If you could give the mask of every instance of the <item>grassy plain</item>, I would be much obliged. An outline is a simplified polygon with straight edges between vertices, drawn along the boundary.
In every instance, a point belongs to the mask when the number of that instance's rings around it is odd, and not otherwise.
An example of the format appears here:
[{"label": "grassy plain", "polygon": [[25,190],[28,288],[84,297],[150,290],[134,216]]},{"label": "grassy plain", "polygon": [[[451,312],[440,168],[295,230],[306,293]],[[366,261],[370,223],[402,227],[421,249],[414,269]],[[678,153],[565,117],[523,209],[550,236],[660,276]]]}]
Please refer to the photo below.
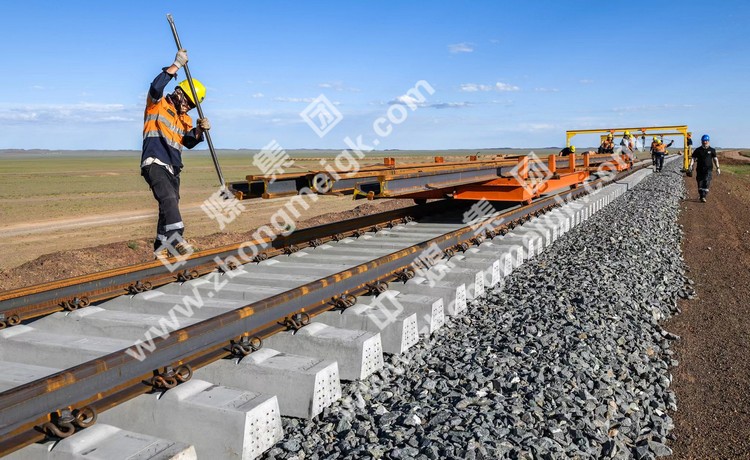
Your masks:
[{"label": "grassy plain", "polygon": [[721,167],[722,171],[728,171],[731,173],[743,176],[750,176],[750,165],[722,165]]}]

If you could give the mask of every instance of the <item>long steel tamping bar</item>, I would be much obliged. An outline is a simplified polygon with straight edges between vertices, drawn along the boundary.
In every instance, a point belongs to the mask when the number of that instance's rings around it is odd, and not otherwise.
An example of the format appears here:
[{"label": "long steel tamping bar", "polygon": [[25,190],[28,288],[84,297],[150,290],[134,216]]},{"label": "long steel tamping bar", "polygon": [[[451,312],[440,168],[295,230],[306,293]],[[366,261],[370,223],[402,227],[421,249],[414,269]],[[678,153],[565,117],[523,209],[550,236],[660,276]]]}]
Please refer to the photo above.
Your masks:
[{"label": "long steel tamping bar", "polygon": [[[226,184],[212,141],[209,131],[204,131],[203,134],[206,139],[215,169],[217,173],[220,183],[222,189],[226,189]],[[191,90],[198,114],[199,118],[204,118],[204,116],[194,85],[187,63],[183,67],[185,71],[186,77]],[[183,49],[171,14],[167,14],[167,18],[171,28],[177,48],[178,50]]]}]

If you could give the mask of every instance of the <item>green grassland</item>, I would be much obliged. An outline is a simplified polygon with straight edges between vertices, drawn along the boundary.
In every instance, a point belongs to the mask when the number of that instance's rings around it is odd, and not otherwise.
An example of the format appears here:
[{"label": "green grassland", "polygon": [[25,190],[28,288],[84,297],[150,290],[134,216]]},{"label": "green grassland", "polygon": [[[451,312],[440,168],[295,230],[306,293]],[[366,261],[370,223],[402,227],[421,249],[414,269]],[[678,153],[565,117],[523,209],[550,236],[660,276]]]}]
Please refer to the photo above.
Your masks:
[{"label": "green grassland", "polygon": [[722,171],[727,171],[733,174],[744,176],[750,176],[750,165],[722,165],[721,167]]}]

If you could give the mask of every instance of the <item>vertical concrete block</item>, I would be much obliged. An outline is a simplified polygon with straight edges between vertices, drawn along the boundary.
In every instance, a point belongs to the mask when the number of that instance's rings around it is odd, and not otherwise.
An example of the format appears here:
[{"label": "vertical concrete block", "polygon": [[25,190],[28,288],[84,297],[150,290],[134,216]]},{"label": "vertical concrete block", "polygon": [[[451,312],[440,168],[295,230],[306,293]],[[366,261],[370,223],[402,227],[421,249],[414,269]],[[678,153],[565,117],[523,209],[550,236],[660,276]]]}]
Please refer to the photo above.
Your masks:
[{"label": "vertical concrete block", "polygon": [[283,438],[283,434],[277,398],[228,387],[215,385],[210,382],[193,379],[161,394],[146,394],[101,413],[100,421],[131,430],[141,430],[155,436],[171,439],[194,445],[199,458],[248,460],[256,458]]},{"label": "vertical concrete block", "polygon": [[271,395],[276,395],[282,416],[311,419],[342,396],[337,362],[331,360],[285,353],[265,347],[252,353],[241,360],[227,359],[215,362],[196,371],[195,377],[221,385],[250,391],[256,393]]},{"label": "vertical concrete block", "polygon": [[467,303],[466,288],[464,284],[456,285],[450,282],[442,281],[431,282],[425,278],[418,276],[402,284],[395,284],[390,287],[400,292],[408,294],[439,296],[443,301],[444,313],[449,316],[457,316],[463,313],[467,307]]},{"label": "vertical concrete block", "polygon": [[[443,298],[434,296],[402,293],[395,289],[387,291],[381,295],[389,294],[397,297],[400,305],[408,312],[416,314],[418,332],[422,335],[430,335],[445,325],[445,318]],[[359,301],[368,305],[374,302],[379,302],[375,296],[360,296]]]},{"label": "vertical concrete block", "polygon": [[290,331],[276,334],[266,339],[265,346],[284,352],[335,360],[338,364],[340,376],[344,380],[356,380],[365,378],[383,367],[384,363],[380,334],[361,330],[351,330],[332,327],[319,323],[312,323],[295,332]]},{"label": "vertical concrete block", "polygon": [[32,444],[3,458],[7,460],[197,460],[197,455],[194,446],[184,443],[162,439],[149,435],[124,430],[107,424],[98,423],[90,427],[58,441]]},{"label": "vertical concrete block", "polygon": [[390,354],[401,354],[417,343],[419,338],[417,319],[416,313],[408,311],[399,301],[396,295],[387,291],[374,298],[366,299],[367,303],[360,303],[341,311],[329,311],[315,317],[313,321],[339,328],[362,330],[380,333],[381,341],[384,352]]}]

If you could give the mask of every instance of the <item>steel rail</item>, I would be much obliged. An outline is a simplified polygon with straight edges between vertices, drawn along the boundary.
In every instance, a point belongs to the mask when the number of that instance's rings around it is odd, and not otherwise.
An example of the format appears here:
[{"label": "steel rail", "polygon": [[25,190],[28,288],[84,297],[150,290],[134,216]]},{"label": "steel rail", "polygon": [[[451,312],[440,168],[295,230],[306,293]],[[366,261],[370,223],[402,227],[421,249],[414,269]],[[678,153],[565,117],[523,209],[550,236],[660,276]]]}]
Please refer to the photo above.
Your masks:
[{"label": "steel rail", "polygon": [[[310,189],[319,194],[345,194],[366,195],[371,190],[376,196],[382,180],[392,181],[401,178],[417,179],[421,177],[422,182],[434,180],[437,176],[444,181],[449,180],[451,176],[468,177],[479,182],[504,177],[514,172],[524,155],[494,159],[476,159],[468,161],[371,165],[363,167],[355,173],[347,172],[339,172],[342,177],[335,178],[329,170],[313,170],[276,175],[273,178],[261,175],[247,175],[245,181],[230,182],[230,187],[239,199],[270,198],[294,195],[305,189]],[[618,154],[585,154],[577,157],[576,166],[585,166],[586,161],[584,157],[588,155],[590,165],[594,166],[614,161]],[[549,158],[555,154],[531,159],[530,164],[549,165]],[[569,168],[569,158],[560,157],[556,159],[557,168]],[[321,182],[317,180],[321,175],[329,179]],[[457,186],[460,181],[451,184]],[[324,184],[323,190],[318,189]]]},{"label": "steel rail", "polygon": [[[440,190],[451,190],[462,185],[477,184],[504,177],[512,177],[518,167],[519,161],[525,157],[517,157],[511,164],[499,165],[489,165],[476,164],[446,171],[425,171],[397,174],[382,174],[377,177],[377,181],[361,182],[355,185],[354,194],[358,196],[369,196],[381,198],[391,198],[405,195],[409,196],[420,192]],[[618,160],[619,155],[587,155],[575,156],[575,167],[584,167],[588,164],[592,168],[619,161],[624,164],[624,160]],[[572,172],[569,157],[555,157],[555,173]],[[549,168],[551,155],[529,161],[529,168],[534,164]]]},{"label": "steel rail", "polygon": [[172,272],[159,260],[41,284],[0,293],[0,322],[18,323],[22,321],[64,310],[70,310],[85,306],[92,302],[105,300],[137,291],[138,286],[156,287],[189,277],[201,276],[220,267],[217,262],[237,253],[242,245],[267,245],[268,249],[259,252],[260,258],[276,255],[291,247],[300,248],[346,236],[377,226],[387,225],[406,218],[417,218],[445,211],[451,204],[446,201],[437,201],[422,205],[403,208],[298,230],[289,235],[282,235],[273,240],[263,239],[197,252],[188,258],[178,272]]},{"label": "steel rail", "polygon": [[[333,308],[332,300],[344,295],[363,292],[371,283],[391,280],[401,271],[412,264],[426,248],[436,245],[441,250],[459,247],[467,241],[477,241],[472,227],[467,225],[461,228],[307,284],[188,326],[167,336],[154,339],[154,350],[142,361],[122,350],[81,364],[49,376],[0,393],[0,455],[4,455],[30,443],[44,438],[38,427],[50,420],[61,409],[88,406],[98,410],[104,410],[152,389],[143,383],[164,367],[191,364],[199,367],[230,354],[227,348],[231,341],[244,336],[265,337],[285,328],[280,321],[299,313],[314,315]],[[568,202],[627,174],[623,173],[613,177],[592,181],[588,187],[569,190],[508,211],[491,219],[503,223],[506,228],[511,228],[529,217],[552,209],[560,204],[560,199]]]}]

